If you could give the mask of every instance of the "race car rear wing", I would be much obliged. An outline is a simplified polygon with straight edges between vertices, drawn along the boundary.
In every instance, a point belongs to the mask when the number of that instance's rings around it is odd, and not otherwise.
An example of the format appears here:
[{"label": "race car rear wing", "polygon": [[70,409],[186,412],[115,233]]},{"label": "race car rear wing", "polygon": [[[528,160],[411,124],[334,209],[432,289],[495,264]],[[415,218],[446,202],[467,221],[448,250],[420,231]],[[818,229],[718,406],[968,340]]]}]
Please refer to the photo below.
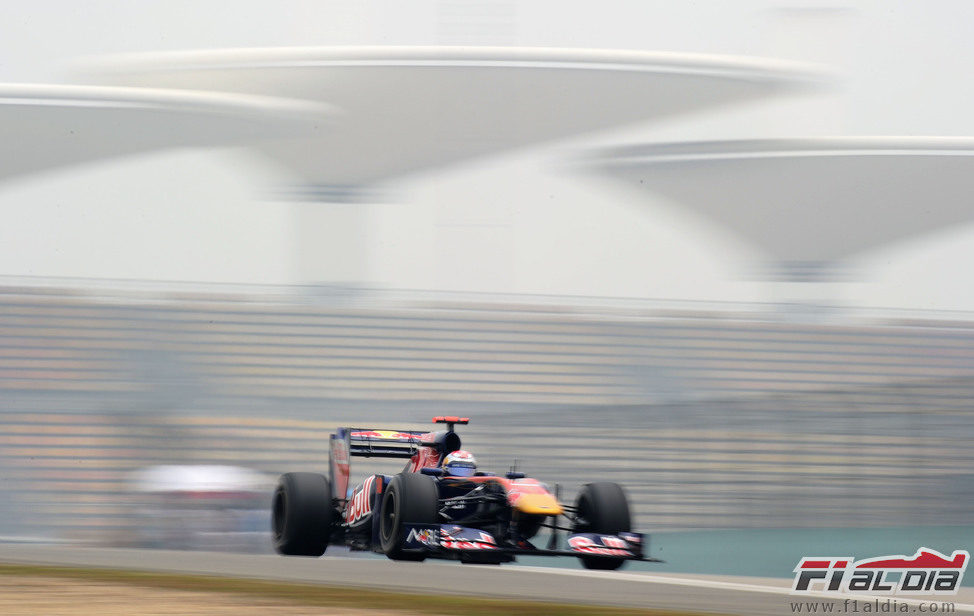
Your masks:
[{"label": "race car rear wing", "polygon": [[410,458],[414,455],[418,446],[424,444],[421,437],[428,432],[407,430],[395,430],[342,427],[330,436],[330,477],[334,499],[346,499],[350,473],[350,457]]},{"label": "race car rear wing", "polygon": [[454,424],[464,425],[470,422],[468,418],[438,416],[433,418],[433,424],[447,424],[448,430],[438,432],[342,427],[330,436],[330,475],[333,492],[333,498],[341,500],[346,499],[349,480],[351,457],[410,458],[416,453],[418,447],[433,447],[442,455],[461,448],[461,440],[454,430]]},{"label": "race car rear wing", "polygon": [[415,448],[422,444],[421,437],[429,432],[417,431],[384,430],[353,428],[347,428],[350,442],[350,455],[366,457],[409,458],[415,453]]}]

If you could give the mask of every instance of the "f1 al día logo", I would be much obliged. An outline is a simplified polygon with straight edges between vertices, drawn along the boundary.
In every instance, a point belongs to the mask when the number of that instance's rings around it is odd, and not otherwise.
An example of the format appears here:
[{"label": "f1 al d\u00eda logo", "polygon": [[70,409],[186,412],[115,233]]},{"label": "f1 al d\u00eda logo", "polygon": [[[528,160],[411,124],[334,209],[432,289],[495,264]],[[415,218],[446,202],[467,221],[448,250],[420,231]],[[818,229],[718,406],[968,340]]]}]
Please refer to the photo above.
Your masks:
[{"label": "f1 al d\u00eda logo", "polygon": [[949,557],[934,550],[922,547],[911,558],[903,555],[875,557],[857,561],[852,557],[803,557],[794,569],[793,593],[844,593],[915,595],[952,595],[957,593],[970,557],[967,550],[955,550]]}]

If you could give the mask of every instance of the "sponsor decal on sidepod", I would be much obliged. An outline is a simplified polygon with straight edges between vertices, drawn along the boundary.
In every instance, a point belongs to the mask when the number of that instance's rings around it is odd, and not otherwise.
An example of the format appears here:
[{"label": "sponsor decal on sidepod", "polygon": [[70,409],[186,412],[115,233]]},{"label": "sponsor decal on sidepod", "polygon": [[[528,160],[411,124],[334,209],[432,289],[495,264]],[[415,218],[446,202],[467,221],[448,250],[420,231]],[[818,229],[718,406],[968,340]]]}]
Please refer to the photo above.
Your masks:
[{"label": "sponsor decal on sidepod", "polygon": [[372,510],[371,495],[371,490],[374,483],[375,475],[369,477],[355,493],[346,508],[346,522],[350,525],[354,524],[371,514]]}]

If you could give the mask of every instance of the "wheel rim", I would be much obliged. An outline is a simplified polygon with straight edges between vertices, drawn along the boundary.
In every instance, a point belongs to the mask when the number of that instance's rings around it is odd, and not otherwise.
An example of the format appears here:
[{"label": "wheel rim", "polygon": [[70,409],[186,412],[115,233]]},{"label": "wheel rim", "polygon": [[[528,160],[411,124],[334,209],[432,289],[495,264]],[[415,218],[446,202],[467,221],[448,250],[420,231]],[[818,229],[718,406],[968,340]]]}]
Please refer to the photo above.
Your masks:
[{"label": "wheel rim", "polygon": [[393,490],[389,495],[388,502],[384,503],[382,515],[382,522],[380,526],[381,536],[383,543],[387,543],[391,541],[395,532],[395,523],[397,516],[397,498],[398,494]]},{"label": "wheel rim", "polygon": [[283,489],[279,488],[275,491],[273,502],[272,527],[275,540],[280,540],[284,534],[286,526],[286,520],[285,516],[286,508],[286,498]]},{"label": "wheel rim", "polygon": [[585,532],[591,529],[591,515],[592,513],[590,501],[585,495],[579,501],[576,512],[575,525],[576,532]]}]

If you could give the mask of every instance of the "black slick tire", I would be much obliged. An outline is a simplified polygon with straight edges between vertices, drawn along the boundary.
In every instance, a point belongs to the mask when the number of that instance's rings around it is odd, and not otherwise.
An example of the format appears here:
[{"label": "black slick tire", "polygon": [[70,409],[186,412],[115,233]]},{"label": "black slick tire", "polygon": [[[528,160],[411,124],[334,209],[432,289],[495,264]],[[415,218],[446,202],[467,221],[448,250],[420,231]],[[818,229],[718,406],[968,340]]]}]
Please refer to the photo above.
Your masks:
[{"label": "black slick tire", "polygon": [[327,548],[337,514],[332,506],[331,487],[327,478],[320,474],[297,472],[282,475],[275,490],[272,503],[272,539],[275,551],[281,555],[318,557],[322,555]]},{"label": "black slick tire", "polygon": [[393,560],[410,561],[421,561],[425,559],[424,554],[404,552],[401,547],[403,538],[403,525],[411,523],[422,524],[435,524],[439,523],[438,508],[438,491],[434,478],[425,475],[412,473],[402,473],[393,477],[383,496],[379,526],[380,547],[387,557]]},{"label": "black slick tire", "polygon": [[[631,516],[627,496],[620,485],[610,482],[598,482],[584,485],[575,502],[577,516],[573,533],[591,533],[611,535],[631,531]],[[579,560],[586,569],[613,570],[619,569],[626,561],[621,558],[599,557],[589,557],[579,556]]]}]

